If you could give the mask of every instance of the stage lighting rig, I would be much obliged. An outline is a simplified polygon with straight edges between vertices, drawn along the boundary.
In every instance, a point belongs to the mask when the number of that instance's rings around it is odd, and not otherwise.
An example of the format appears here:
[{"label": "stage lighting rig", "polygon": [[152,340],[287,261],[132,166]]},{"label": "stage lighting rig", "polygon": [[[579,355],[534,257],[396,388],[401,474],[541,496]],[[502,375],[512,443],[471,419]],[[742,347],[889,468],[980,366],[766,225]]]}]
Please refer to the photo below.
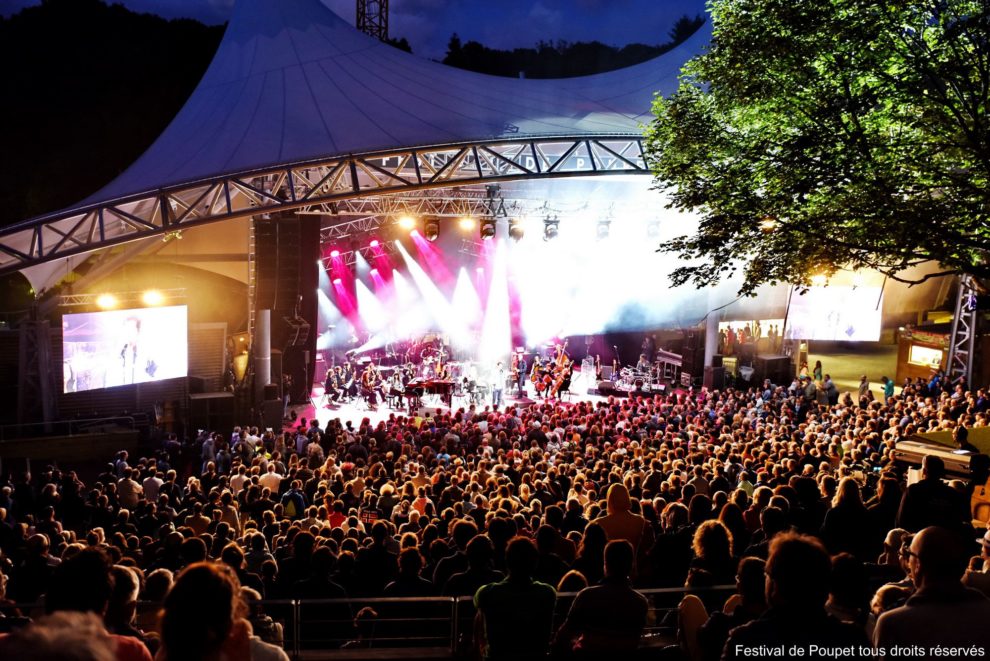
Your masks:
[{"label": "stage lighting rig", "polygon": [[496,233],[496,220],[493,218],[486,218],[481,221],[480,228],[480,236],[482,240],[488,240],[494,238]]},{"label": "stage lighting rig", "polygon": [[439,220],[435,218],[431,218],[424,223],[424,237],[430,241],[436,241],[440,231]]},{"label": "stage lighting rig", "polygon": [[555,216],[547,216],[544,220],[544,240],[548,241],[552,240],[558,236],[559,224],[559,219]]},{"label": "stage lighting rig", "polygon": [[524,237],[525,231],[524,224],[522,220],[515,218],[509,220],[508,233],[513,240],[518,241]]}]

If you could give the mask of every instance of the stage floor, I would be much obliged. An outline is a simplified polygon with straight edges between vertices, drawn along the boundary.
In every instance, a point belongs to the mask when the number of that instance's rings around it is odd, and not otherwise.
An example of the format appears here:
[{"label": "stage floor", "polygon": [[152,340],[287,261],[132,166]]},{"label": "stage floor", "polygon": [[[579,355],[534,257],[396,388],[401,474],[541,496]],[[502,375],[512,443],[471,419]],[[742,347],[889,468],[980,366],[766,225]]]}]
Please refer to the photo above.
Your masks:
[{"label": "stage floor", "polygon": [[[313,385],[309,403],[290,406],[289,410],[295,413],[296,418],[294,422],[285,422],[285,429],[295,428],[304,417],[307,421],[317,418],[321,428],[325,427],[328,421],[337,418],[343,421],[351,420],[356,424],[367,417],[374,425],[392,415],[410,415],[409,407],[393,408],[381,402],[376,409],[370,409],[363,398],[359,397],[340,404],[327,404],[324,400],[324,389],[322,385]],[[599,401],[607,398],[587,392],[598,385],[591,379],[583,378],[577,370],[571,385],[570,395],[565,397],[563,401]],[[531,383],[527,382],[525,392],[520,394],[514,391],[503,391],[501,411],[507,406],[525,406],[544,401],[535,397],[535,391]],[[422,398],[422,405],[418,413],[442,411],[446,412],[450,410],[439,396],[427,395]],[[454,396],[452,403],[452,410],[465,409],[473,402],[466,396]],[[483,410],[487,407],[491,408],[492,403],[490,394],[484,401],[476,402],[476,410]]]}]

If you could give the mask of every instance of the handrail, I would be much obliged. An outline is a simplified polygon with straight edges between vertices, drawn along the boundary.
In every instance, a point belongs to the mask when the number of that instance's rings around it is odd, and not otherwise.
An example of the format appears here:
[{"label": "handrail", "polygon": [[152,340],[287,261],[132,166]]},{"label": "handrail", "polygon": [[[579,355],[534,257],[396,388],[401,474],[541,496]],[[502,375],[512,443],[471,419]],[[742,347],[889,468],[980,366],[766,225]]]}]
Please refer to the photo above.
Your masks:
[{"label": "handrail", "polygon": [[[280,610],[287,607],[291,622],[282,622],[287,632],[282,645],[293,659],[300,659],[303,645],[309,641],[302,641],[301,625],[306,609],[320,606],[343,605],[351,606],[357,604],[364,606],[394,604],[416,605],[431,604],[450,604],[449,648],[452,656],[457,656],[461,631],[460,622],[462,618],[473,616],[473,596],[442,596],[409,598],[403,597],[367,597],[320,599],[265,599],[252,603],[252,606],[260,606],[267,615],[270,607],[278,616]],[[737,588],[733,584],[699,588],[672,587],[668,588],[644,588],[635,590],[647,598],[666,595],[734,593]],[[388,622],[401,624],[416,622],[441,622],[446,618],[433,616],[404,617],[386,618]],[[14,604],[3,608],[8,609],[18,609],[22,612],[29,613],[44,606],[41,601],[29,604]],[[139,601],[137,605],[138,613],[144,608],[157,608],[162,605],[155,602]],[[557,599],[572,599],[577,596],[578,592],[558,592]],[[393,642],[402,638],[384,636],[375,640]],[[343,620],[321,620],[325,622],[343,622]],[[430,640],[435,638],[425,637],[421,640]]]}]

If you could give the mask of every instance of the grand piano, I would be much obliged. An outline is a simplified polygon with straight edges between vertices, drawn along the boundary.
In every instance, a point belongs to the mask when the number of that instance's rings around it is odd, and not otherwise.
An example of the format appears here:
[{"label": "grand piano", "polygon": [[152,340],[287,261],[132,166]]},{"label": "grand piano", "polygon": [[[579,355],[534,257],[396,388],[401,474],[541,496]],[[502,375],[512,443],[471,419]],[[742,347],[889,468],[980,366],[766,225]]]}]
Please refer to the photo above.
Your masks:
[{"label": "grand piano", "polygon": [[418,406],[423,395],[428,394],[439,395],[442,401],[448,408],[452,408],[452,401],[455,384],[454,380],[448,380],[426,379],[417,378],[409,381],[406,385],[405,390],[405,394],[410,403],[411,407]]}]

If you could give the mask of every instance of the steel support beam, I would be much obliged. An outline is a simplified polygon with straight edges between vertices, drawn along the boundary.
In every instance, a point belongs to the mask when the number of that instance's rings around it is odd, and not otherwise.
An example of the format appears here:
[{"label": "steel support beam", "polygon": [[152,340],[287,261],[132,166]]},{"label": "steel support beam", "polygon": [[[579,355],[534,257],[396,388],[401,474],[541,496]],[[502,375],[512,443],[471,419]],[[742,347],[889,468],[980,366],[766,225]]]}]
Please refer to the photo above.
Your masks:
[{"label": "steel support beam", "polygon": [[644,158],[642,135],[602,135],[598,136],[529,138],[512,140],[492,140],[393,150],[297,163],[233,174],[169,187],[32,219],[0,230],[0,274],[136,240],[161,235],[204,224],[267,213],[308,208],[365,197],[525,179],[632,174],[651,175]]},{"label": "steel support beam", "polygon": [[965,378],[967,384],[971,383],[973,363],[977,330],[977,291],[972,276],[962,276],[959,280],[957,295],[951,330],[947,375],[951,381],[961,377]]}]

